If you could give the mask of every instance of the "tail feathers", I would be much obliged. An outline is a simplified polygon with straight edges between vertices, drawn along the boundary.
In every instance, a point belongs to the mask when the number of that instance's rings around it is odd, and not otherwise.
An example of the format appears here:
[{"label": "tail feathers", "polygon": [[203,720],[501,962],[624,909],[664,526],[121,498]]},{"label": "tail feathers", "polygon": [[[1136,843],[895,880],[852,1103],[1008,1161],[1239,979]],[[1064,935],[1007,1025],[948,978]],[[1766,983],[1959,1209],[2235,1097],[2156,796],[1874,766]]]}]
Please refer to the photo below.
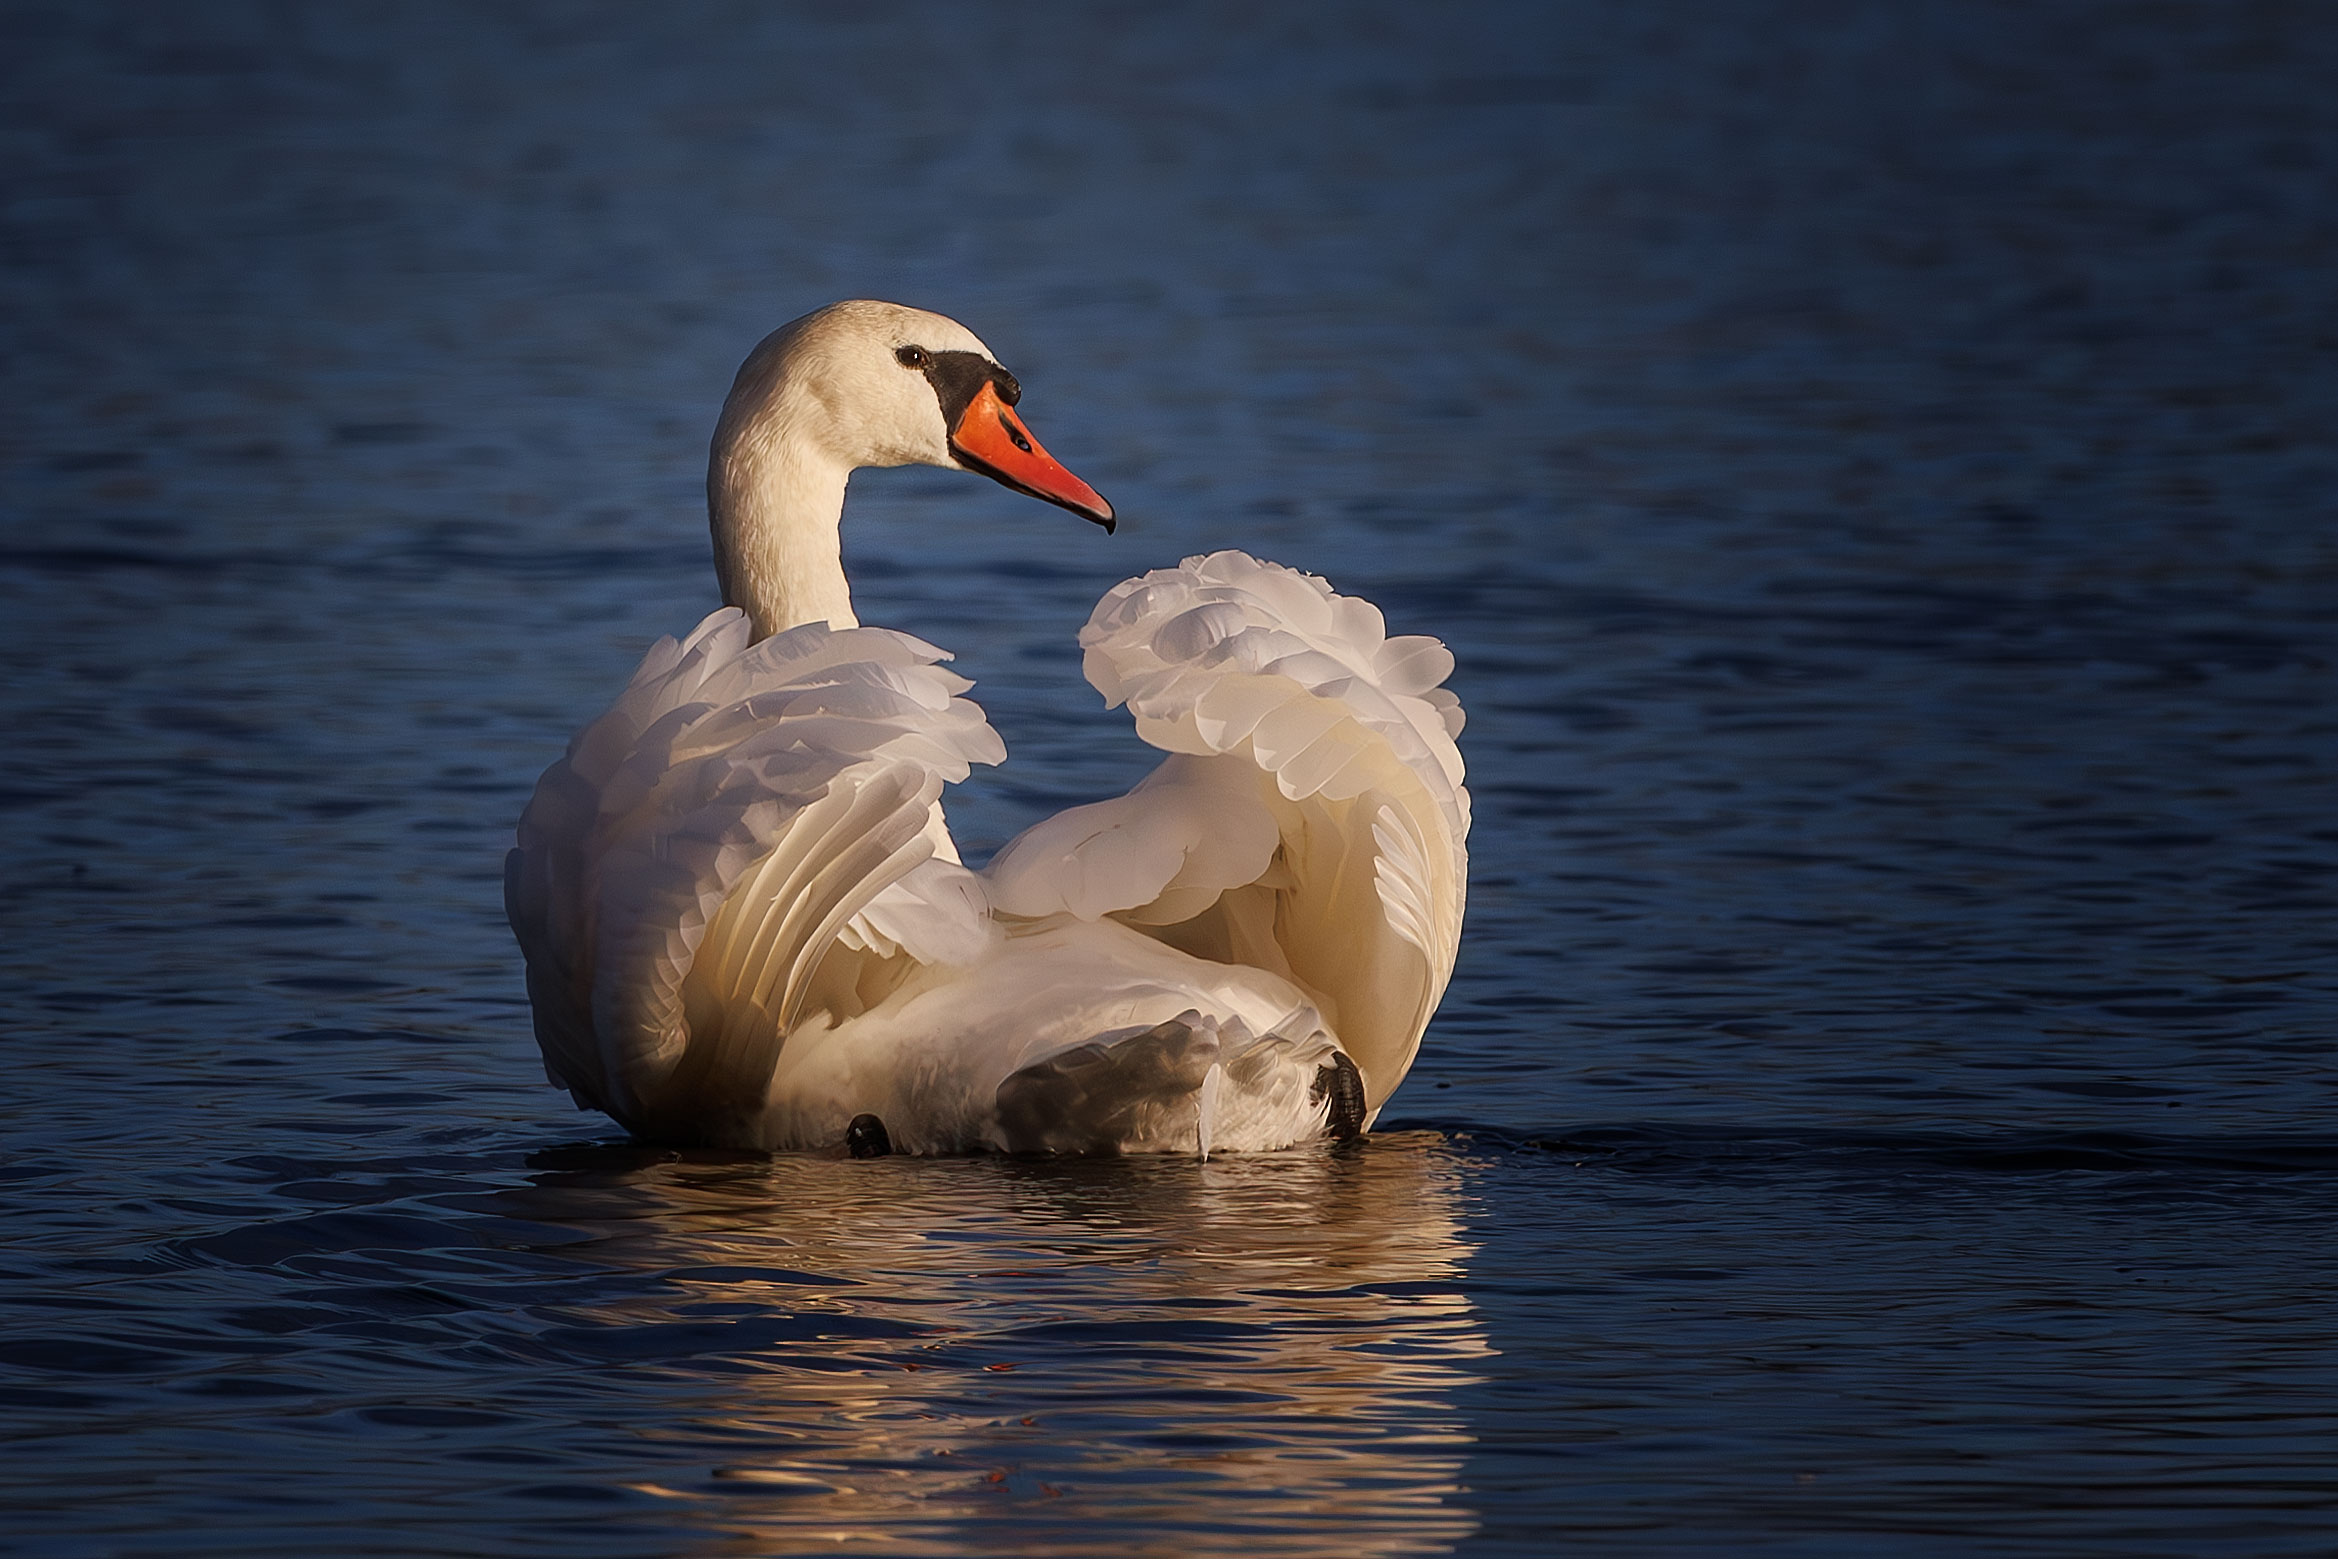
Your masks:
[{"label": "tail feathers", "polygon": [[1197,1153],[1206,1159],[1216,1149],[1278,1148],[1300,1140],[1323,1128],[1327,1108],[1313,1081],[1334,1051],[1315,1014],[1303,1008],[1260,1037],[1238,1017],[1218,1018],[1191,1009],[1161,1024],[1111,1032],[1017,1070],[998,1086],[996,1101],[999,1145],[1009,1152],[1065,1154],[1160,1151]]}]

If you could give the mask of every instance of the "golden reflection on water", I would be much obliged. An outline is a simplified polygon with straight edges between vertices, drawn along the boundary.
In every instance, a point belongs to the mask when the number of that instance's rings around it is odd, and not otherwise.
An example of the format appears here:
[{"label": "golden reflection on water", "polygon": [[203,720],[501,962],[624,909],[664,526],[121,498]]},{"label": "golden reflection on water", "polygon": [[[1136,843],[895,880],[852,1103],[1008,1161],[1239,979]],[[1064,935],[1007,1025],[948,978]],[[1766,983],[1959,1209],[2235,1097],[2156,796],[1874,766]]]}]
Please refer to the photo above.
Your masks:
[{"label": "golden reflection on water", "polygon": [[609,1174],[548,1174],[530,1195],[535,1214],[598,1233],[592,1258],[661,1276],[672,1297],[635,1298],[571,1317],[577,1325],[634,1328],[794,1318],[779,1341],[627,1365],[673,1372],[678,1414],[661,1429],[676,1477],[638,1488],[668,1498],[708,1535],[695,1552],[723,1556],[811,1551],[1179,1554],[1237,1548],[1254,1555],[1411,1555],[1443,1552],[1476,1527],[1459,1479],[1469,1439],[1450,1397],[1489,1349],[1463,1292],[1456,1174],[1430,1134],[1376,1137],[1360,1152],[1299,1151],[1194,1162],[831,1161],[665,1162]]}]

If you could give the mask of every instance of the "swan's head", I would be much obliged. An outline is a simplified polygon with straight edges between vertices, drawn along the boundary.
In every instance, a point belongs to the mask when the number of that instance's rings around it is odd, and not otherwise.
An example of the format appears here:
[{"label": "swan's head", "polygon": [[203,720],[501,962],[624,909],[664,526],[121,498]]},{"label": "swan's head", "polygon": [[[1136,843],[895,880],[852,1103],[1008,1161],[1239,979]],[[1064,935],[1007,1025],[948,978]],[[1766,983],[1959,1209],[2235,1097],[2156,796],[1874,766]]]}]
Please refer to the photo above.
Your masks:
[{"label": "swan's head", "polygon": [[1015,410],[1021,387],[973,332],[946,316],[886,302],[855,300],[830,305],[790,323],[766,338],[745,361],[725,406],[716,448],[782,437],[850,468],[918,463],[978,472],[1014,489],[1068,509],[1112,531],[1114,510],[1093,488],[1059,464],[1033,438]]}]

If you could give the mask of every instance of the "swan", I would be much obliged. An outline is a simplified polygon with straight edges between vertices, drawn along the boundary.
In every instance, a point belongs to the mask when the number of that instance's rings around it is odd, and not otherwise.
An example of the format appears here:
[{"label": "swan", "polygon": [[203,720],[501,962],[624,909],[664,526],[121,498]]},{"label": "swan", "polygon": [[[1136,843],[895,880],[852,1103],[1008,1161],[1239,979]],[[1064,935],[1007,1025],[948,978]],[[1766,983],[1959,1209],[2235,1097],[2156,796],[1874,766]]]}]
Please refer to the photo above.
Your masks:
[{"label": "swan", "polygon": [[506,861],[505,894],[548,1078],[645,1140],[767,1151],[1096,1153],[1257,1151],[1366,1132],[1407,1071],[1454,966],[1464,905],[1469,814],[1449,653],[1435,638],[1387,635],[1380,611],[1310,575],[1227,550],[1148,572],[1108,591],[1080,634],[1086,678],[1166,757],[1135,789],[1038,822],[976,872],[962,863],[939,803],[942,788],[1006,753],[942,651],[906,633],[859,625],[840,558],[839,523],[853,469],[918,463],[979,473],[1113,530],[1112,506],[1046,452],[1019,416],[1020,385],[966,326],[932,312],[862,299],[820,308],[764,338],[741,366],[713,436],[707,493],[722,609],[650,649],[622,694],[540,778]]}]

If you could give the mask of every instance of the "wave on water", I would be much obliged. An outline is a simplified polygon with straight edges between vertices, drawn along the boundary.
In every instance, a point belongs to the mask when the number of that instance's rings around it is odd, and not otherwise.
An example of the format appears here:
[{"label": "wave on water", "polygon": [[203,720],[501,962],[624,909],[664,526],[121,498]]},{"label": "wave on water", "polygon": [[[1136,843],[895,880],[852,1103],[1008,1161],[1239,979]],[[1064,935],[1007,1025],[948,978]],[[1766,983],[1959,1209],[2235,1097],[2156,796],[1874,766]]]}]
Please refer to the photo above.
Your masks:
[{"label": "wave on water", "polygon": [[1401,1120],[1384,1123],[1383,1132],[1436,1131],[1456,1147],[1483,1153],[1541,1153],[1620,1170],[1803,1168],[1889,1172],[1941,1171],[2020,1175],[2099,1173],[2240,1177],[2295,1177],[2338,1173],[2338,1139],[2298,1135],[2186,1135],[2114,1131],[1880,1132],[1792,1127],[1683,1125],[1648,1122],[1583,1126],[1541,1132],[1459,1121]]}]

